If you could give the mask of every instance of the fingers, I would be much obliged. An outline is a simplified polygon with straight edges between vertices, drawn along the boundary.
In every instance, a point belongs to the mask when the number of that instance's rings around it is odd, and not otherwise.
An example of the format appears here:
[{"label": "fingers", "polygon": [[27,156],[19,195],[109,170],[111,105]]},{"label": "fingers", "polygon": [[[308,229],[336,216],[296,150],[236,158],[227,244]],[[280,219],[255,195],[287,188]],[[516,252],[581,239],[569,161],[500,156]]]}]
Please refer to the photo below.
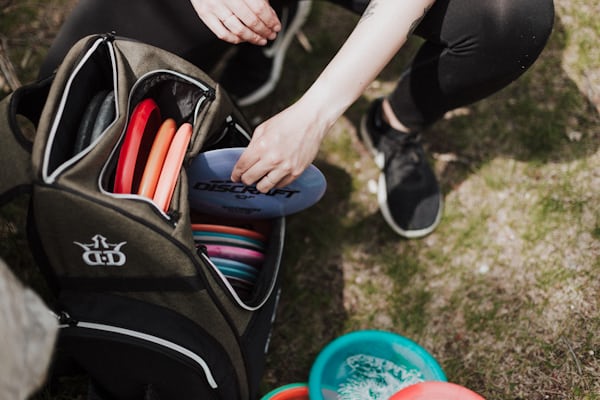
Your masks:
[{"label": "fingers", "polygon": [[296,103],[286,109],[258,125],[253,133],[252,139],[232,170],[231,179],[235,182],[242,182],[247,185],[255,184],[258,190],[264,193],[276,187],[286,186],[299,177],[315,158],[318,152],[321,141],[330,125],[314,123],[311,118],[314,113],[311,107],[304,108],[303,103]]},{"label": "fingers", "polygon": [[275,39],[276,35],[281,29],[281,24],[277,15],[269,3],[263,0],[246,0],[246,7],[240,7],[238,11],[234,13],[244,25],[244,26],[264,38],[271,40]]},{"label": "fingers", "polygon": [[266,175],[261,178],[256,184],[256,188],[262,193],[267,193],[272,189],[277,187],[281,187],[286,186],[281,183],[282,179],[278,178],[277,172],[272,171]]},{"label": "fingers", "polygon": [[288,163],[282,162],[267,162],[258,158],[257,153],[251,150],[246,149],[238,161],[232,172],[231,180],[235,182],[242,182],[247,185],[255,185],[260,192],[265,193],[276,187],[282,187],[287,185],[293,181],[298,175],[289,173],[289,168]]},{"label": "fingers", "polygon": [[221,19],[221,23],[225,30],[225,34],[231,41],[238,42],[248,42],[259,45],[266,45],[267,41],[275,39],[277,33],[269,27],[255,14],[249,8],[242,8],[235,14],[231,14]]},{"label": "fingers", "polygon": [[266,0],[224,0],[200,2],[192,0],[193,5],[200,17],[211,31],[220,39],[234,44],[246,42],[264,46],[268,40],[273,40],[281,28],[281,24],[275,12]]},{"label": "fingers", "polygon": [[232,43],[249,42],[258,45],[265,45],[269,39],[247,28],[241,20],[235,14],[230,14],[229,16],[220,21],[225,29],[224,33],[229,39],[228,41]]},{"label": "fingers", "polygon": [[[255,167],[259,160],[257,152],[248,151],[248,147],[242,154],[240,158],[235,165],[231,175],[231,180],[235,182],[243,182],[247,184],[252,184],[256,182],[265,175],[268,171],[264,170],[261,172]],[[254,167],[254,171],[252,171],[251,167]],[[242,175],[244,177],[242,180]]]}]

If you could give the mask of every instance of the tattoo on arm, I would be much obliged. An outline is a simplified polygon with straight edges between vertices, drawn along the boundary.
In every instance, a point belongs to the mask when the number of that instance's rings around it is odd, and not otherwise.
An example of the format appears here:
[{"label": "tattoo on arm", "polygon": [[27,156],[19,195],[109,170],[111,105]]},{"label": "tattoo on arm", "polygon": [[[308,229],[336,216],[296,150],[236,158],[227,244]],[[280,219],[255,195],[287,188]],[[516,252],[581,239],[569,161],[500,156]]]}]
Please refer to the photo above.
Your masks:
[{"label": "tattoo on arm", "polygon": [[432,6],[427,6],[424,10],[422,15],[414,21],[412,23],[409,30],[408,35],[409,36],[411,35],[418,26],[425,16],[431,7]]},{"label": "tattoo on arm", "polygon": [[[373,15],[375,9],[378,5],[378,0],[370,0],[369,4],[360,19],[358,23],[359,23],[367,19]],[[408,35],[409,36],[411,35],[423,19],[431,7],[431,5],[425,8],[422,15],[414,21],[412,23],[409,30]]]},{"label": "tattoo on arm", "polygon": [[377,6],[377,0],[371,0],[369,3],[369,4],[361,17],[358,23],[359,23],[367,19],[371,16],[373,15],[374,10]]}]

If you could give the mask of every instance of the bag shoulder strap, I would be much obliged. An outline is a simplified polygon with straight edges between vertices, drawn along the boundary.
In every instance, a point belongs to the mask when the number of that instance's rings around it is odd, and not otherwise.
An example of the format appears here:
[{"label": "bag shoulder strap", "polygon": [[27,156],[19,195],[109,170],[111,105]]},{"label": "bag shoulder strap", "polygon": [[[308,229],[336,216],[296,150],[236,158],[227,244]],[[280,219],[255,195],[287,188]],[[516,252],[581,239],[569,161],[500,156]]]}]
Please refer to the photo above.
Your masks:
[{"label": "bag shoulder strap", "polygon": [[[52,83],[53,76],[34,83],[22,86],[0,101],[0,205],[5,204],[18,194],[29,191],[32,178],[31,155],[32,146],[38,123]],[[29,124],[24,122],[29,120]]]}]

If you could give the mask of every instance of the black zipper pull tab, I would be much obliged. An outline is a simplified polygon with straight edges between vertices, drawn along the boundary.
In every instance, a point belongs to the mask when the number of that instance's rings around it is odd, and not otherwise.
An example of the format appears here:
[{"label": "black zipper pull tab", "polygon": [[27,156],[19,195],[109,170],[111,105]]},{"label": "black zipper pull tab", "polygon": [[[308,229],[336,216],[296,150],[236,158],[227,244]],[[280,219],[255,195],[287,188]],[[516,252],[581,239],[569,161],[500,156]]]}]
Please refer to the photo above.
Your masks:
[{"label": "black zipper pull tab", "polygon": [[57,314],[53,313],[58,320],[60,326],[61,325],[76,326],[78,322],[77,320],[72,317],[65,311],[61,311]]},{"label": "black zipper pull tab", "polygon": [[200,243],[197,243],[196,246],[196,251],[197,255],[201,257],[201,256],[205,255],[204,256],[208,257],[208,252],[207,248],[204,244]]},{"label": "black zipper pull tab", "polygon": [[212,101],[215,100],[216,96],[216,90],[210,87],[206,88],[208,89],[203,90],[203,93],[205,97],[206,97],[208,101]]},{"label": "black zipper pull tab", "polygon": [[112,42],[114,41],[116,36],[116,32],[115,31],[111,31],[103,34],[101,36],[105,42],[106,41]]},{"label": "black zipper pull tab", "polygon": [[173,226],[175,226],[182,215],[179,211],[173,210],[172,209],[167,212],[167,215],[170,221],[172,221]]}]

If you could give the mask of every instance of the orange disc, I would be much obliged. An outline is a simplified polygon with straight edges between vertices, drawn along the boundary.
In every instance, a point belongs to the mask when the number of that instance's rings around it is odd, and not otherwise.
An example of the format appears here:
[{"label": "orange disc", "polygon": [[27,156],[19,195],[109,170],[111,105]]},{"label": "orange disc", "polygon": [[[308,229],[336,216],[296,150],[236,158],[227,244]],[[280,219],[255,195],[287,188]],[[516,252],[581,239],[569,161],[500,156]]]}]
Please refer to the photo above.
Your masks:
[{"label": "orange disc", "polygon": [[266,242],[266,237],[259,232],[243,228],[225,225],[209,224],[198,224],[192,223],[192,231],[205,231],[210,232],[223,233],[234,234]]},{"label": "orange disc", "polygon": [[[176,124],[174,119],[168,118],[161,125],[155,137],[145,165],[143,173],[138,190],[138,194],[144,197],[153,198],[161,172],[164,163],[172,141],[176,131]],[[138,160],[139,163],[145,160]]]},{"label": "orange disc", "polygon": [[154,195],[152,200],[163,210],[167,212],[173,193],[182,165],[192,134],[192,125],[188,123],[184,123],[177,130],[168,150],[158,181]]}]

